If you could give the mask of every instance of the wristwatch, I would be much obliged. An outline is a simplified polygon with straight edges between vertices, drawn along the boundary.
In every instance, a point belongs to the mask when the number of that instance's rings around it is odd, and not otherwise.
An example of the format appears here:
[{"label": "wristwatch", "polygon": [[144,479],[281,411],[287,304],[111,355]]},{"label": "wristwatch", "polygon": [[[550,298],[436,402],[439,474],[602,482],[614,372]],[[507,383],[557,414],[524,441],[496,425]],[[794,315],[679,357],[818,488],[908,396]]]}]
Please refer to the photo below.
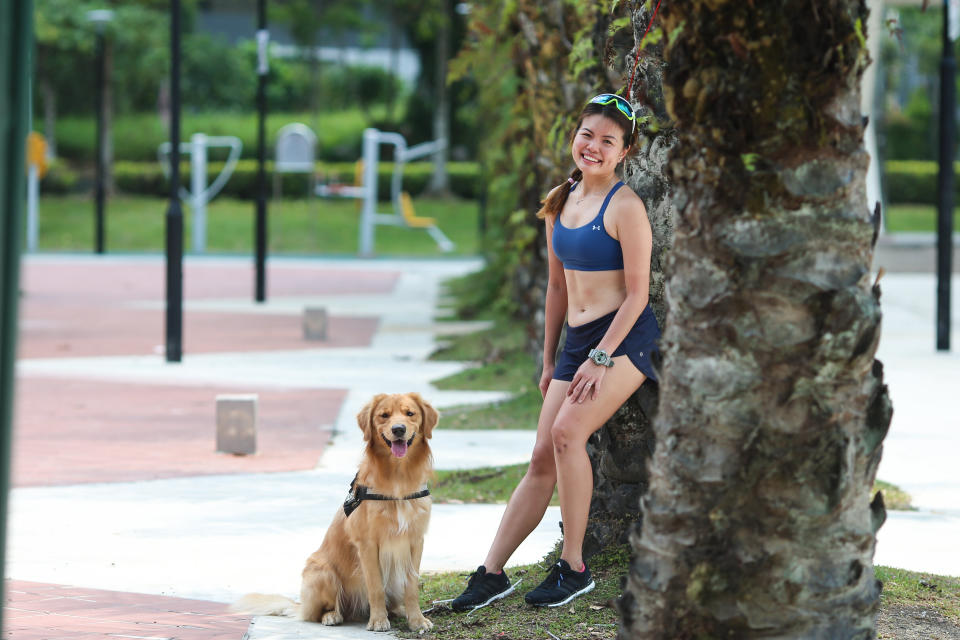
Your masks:
[{"label": "wristwatch", "polygon": [[614,367],[614,362],[608,353],[601,349],[594,348],[589,352],[588,357],[596,364],[601,366],[610,367]]}]

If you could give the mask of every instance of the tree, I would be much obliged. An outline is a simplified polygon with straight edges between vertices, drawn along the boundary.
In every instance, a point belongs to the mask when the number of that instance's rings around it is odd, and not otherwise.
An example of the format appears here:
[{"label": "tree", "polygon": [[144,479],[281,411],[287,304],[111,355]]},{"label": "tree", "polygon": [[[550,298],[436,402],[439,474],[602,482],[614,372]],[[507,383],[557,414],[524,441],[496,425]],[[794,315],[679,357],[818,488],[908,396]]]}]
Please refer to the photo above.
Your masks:
[{"label": "tree", "polygon": [[[44,130],[53,154],[56,148],[55,129],[59,104],[66,104],[73,112],[90,113],[94,106],[93,93],[97,89],[89,79],[93,76],[95,27],[87,18],[87,11],[109,7],[114,3],[100,3],[89,0],[37,0],[34,17],[36,40],[36,82],[44,112]],[[124,107],[146,94],[155,98],[169,62],[166,4],[148,0],[138,0],[114,4],[114,17],[105,27],[105,123],[104,130],[107,182],[111,182],[112,153],[111,132],[114,100],[113,85],[122,87],[119,106]]]},{"label": "tree", "polygon": [[669,166],[678,214],[667,283],[668,317],[664,334],[660,405],[655,425],[656,446],[640,531],[632,538],[635,554],[621,608],[623,638],[872,638],[880,588],[871,568],[876,532],[885,516],[880,493],[871,504],[869,495],[892,410],[875,355],[879,332],[879,290],[869,274],[877,227],[867,208],[864,183],[868,160],[861,141],[864,123],[859,110],[859,77],[869,61],[863,32],[867,12],[863,0],[754,0],[734,3],[691,0],[662,5],[662,29],[666,33],[664,95],[679,135]]},{"label": "tree", "polygon": [[321,69],[317,49],[321,44],[320,40],[321,34],[333,37],[341,47],[344,35],[348,31],[363,31],[369,26],[364,14],[370,4],[365,0],[361,2],[341,0],[285,0],[275,3],[270,7],[271,18],[287,25],[294,40],[309,64],[311,89],[310,108],[316,129],[320,103]]}]

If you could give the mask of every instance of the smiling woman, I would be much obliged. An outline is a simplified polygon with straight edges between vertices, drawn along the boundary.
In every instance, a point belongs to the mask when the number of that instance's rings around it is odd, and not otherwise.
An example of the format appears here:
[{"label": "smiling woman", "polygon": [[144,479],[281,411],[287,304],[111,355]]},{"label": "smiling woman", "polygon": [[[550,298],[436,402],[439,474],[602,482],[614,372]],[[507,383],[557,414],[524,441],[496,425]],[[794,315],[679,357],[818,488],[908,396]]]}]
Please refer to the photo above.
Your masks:
[{"label": "smiling woman", "polygon": [[[570,151],[575,167],[568,180],[551,191],[537,216],[545,220],[549,273],[544,316],[543,371],[539,386],[543,399],[531,463],[512,495],[484,563],[472,574],[465,592],[450,605],[457,611],[485,605],[509,594],[513,589],[502,567],[542,518],[556,486],[563,519],[564,539],[560,559],[540,585],[524,597],[528,603],[538,606],[560,606],[595,588],[595,583],[583,559],[583,543],[593,487],[591,464],[585,448],[587,441],[648,378],[656,378],[651,361],[660,333],[649,299],[652,234],[643,201],[619,180],[615,170],[635,145],[636,121],[632,106],[622,97],[609,93],[596,96],[583,108],[571,136]],[[556,356],[560,335],[566,320],[566,342],[560,355]]]}]

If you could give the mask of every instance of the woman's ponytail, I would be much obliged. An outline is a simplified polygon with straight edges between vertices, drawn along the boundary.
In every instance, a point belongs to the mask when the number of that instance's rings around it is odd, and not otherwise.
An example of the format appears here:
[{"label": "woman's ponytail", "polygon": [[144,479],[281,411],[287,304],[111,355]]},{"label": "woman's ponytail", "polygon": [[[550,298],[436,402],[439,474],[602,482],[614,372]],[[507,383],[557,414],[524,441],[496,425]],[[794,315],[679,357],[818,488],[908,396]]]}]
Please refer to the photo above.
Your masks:
[{"label": "woman's ponytail", "polygon": [[578,182],[582,179],[582,173],[580,169],[576,167],[572,172],[568,180],[564,183],[553,189],[548,196],[542,203],[542,207],[536,214],[539,219],[544,219],[559,214],[566,202],[571,189]]}]

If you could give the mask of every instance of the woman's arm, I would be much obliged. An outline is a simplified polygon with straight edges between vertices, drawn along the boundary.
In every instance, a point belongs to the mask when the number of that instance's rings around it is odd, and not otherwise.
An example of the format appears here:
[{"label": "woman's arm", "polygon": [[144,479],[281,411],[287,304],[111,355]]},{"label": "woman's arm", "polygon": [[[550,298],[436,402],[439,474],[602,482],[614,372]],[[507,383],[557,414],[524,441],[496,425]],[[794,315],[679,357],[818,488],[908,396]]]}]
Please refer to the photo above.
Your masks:
[{"label": "woman's arm", "polygon": [[547,388],[555,370],[555,360],[561,332],[567,309],[567,295],[566,282],[562,264],[553,251],[552,238],[556,216],[546,218],[546,234],[548,261],[548,280],[546,292],[545,307],[543,360],[543,372],[539,386],[541,393],[545,396]]},{"label": "woman's arm", "polygon": [[612,219],[623,254],[626,297],[597,348],[611,353],[617,349],[648,303],[650,282],[650,268],[652,252],[652,232],[643,201],[631,191],[614,209]]}]

